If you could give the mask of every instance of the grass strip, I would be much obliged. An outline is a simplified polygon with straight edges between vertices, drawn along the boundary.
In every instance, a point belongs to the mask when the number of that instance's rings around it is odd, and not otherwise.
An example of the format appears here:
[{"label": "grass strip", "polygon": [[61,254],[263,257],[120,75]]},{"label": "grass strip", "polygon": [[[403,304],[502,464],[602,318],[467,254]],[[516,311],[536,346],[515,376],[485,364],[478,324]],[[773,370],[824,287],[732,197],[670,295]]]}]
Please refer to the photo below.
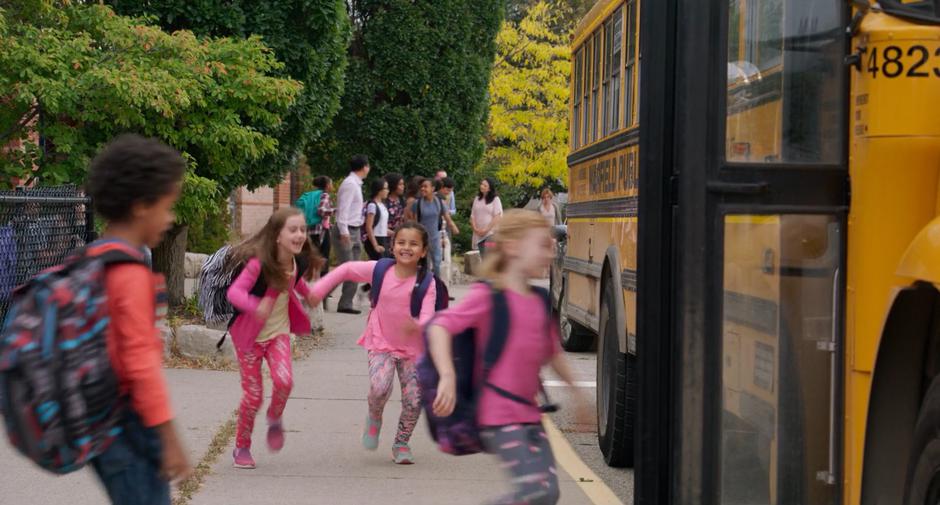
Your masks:
[{"label": "grass strip", "polygon": [[179,484],[177,493],[173,500],[172,505],[188,505],[193,496],[199,491],[216,461],[231,444],[236,432],[236,419],[237,411],[220,427],[214,436],[206,452],[189,477]]}]

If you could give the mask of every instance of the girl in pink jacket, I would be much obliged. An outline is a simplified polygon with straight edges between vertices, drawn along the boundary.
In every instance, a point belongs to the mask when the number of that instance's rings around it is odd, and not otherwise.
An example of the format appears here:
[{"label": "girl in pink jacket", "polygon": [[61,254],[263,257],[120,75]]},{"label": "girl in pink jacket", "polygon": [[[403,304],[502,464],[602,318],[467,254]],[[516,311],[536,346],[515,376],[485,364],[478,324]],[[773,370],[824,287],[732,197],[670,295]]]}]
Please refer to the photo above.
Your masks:
[{"label": "girl in pink jacket", "polygon": [[[432,281],[422,300],[420,314],[417,320],[411,317],[411,295],[422,275],[428,275],[426,259],[429,242],[428,232],[420,224],[409,222],[400,226],[391,242],[396,264],[385,272],[378,301],[369,314],[367,326],[358,344],[368,349],[370,388],[368,396],[369,409],[362,439],[363,446],[368,450],[376,450],[385,405],[392,391],[394,375],[397,370],[402,392],[402,409],[392,453],[395,464],[414,464],[414,459],[408,444],[419,417],[421,408],[417,378],[416,363],[423,350],[420,327],[433,316],[436,291]],[[371,283],[376,261],[345,263],[313,285],[313,303],[317,302],[342,282]]]},{"label": "girl in pink jacket", "polygon": [[275,212],[261,231],[246,241],[234,247],[232,258],[236,263],[244,263],[244,267],[227,292],[227,297],[237,312],[235,320],[229,329],[239,362],[243,395],[239,408],[235,447],[233,455],[235,468],[253,469],[256,465],[250,451],[254,421],[263,401],[261,364],[266,359],[273,381],[273,395],[267,414],[268,426],[267,443],[274,453],[284,446],[284,432],[281,418],[292,387],[291,334],[310,334],[310,321],[298,295],[308,300],[312,299],[307,283],[321,263],[308,240],[305,218],[299,209],[287,208]]}]

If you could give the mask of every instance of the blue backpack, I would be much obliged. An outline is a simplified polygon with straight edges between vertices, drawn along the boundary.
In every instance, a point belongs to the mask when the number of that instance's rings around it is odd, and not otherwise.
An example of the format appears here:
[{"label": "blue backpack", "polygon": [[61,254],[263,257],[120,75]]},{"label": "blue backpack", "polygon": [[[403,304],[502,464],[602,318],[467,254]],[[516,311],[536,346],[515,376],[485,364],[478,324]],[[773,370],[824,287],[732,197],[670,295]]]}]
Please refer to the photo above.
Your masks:
[{"label": "blue backpack", "polygon": [[[558,408],[550,403],[545,389],[539,386],[545,403],[538,405],[531,399],[522,398],[487,381],[488,375],[498,361],[505,347],[508,338],[509,320],[509,309],[505,292],[491,287],[492,297],[492,322],[490,336],[484,349],[482,373],[477,377],[475,372],[476,354],[476,335],[472,328],[453,337],[452,351],[456,376],[456,407],[449,417],[439,417],[433,414],[433,406],[440,377],[429,352],[425,354],[416,365],[422,402],[432,437],[442,452],[454,455],[466,455],[482,452],[484,448],[480,438],[480,429],[477,423],[477,408],[483,387],[488,388],[503,397],[522,404],[538,407],[543,412],[554,412]],[[549,291],[541,288],[533,288],[544,300],[549,323],[553,321]],[[428,346],[426,333],[424,346]]]},{"label": "blue backpack", "polygon": [[[419,275],[411,296],[410,311],[413,318],[419,318],[422,304],[432,282],[435,284],[436,292],[434,310],[438,311],[446,309],[449,305],[449,294],[446,284],[429,270],[423,270]],[[383,258],[378,260],[373,272],[370,292],[371,302],[371,307],[375,308],[378,302],[383,281],[389,269],[395,265],[396,260],[392,258]]]}]

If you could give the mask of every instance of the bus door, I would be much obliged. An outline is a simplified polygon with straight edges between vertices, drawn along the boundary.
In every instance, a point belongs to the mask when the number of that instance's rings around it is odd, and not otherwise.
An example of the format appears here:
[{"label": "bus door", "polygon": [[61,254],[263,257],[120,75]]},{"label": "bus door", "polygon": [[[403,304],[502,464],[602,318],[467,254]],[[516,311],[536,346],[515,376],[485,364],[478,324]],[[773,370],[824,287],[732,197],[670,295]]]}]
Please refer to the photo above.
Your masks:
[{"label": "bus door", "polygon": [[840,500],[840,389],[845,230],[848,204],[847,139],[846,2],[837,0],[676,0],[676,46],[674,171],[676,175],[674,290],[677,436],[676,497],[679,503],[796,505],[833,504]]}]

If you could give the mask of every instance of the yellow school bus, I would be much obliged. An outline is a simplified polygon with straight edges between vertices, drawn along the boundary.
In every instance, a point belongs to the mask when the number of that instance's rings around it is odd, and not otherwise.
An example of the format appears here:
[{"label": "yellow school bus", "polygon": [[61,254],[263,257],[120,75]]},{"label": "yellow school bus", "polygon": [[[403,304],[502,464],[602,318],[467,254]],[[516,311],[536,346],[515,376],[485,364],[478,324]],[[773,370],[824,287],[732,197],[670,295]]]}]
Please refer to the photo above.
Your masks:
[{"label": "yellow school bus", "polygon": [[630,465],[633,455],[633,413],[635,409],[635,337],[638,150],[639,25],[640,0],[598,2],[579,25],[574,36],[570,112],[569,201],[566,209],[568,234],[560,281],[552,283],[562,322],[562,345],[568,351],[583,351],[598,347],[598,441],[608,464],[618,466]]},{"label": "yellow school bus", "polygon": [[[571,109],[570,199],[567,248],[561,278],[554,283],[568,348],[598,347],[599,442],[609,463],[636,463],[637,499],[650,503],[807,504],[940,504],[940,117],[940,3],[933,0],[664,0],[656,4],[601,0],[574,34]],[[638,85],[643,56],[643,86]]]}]

